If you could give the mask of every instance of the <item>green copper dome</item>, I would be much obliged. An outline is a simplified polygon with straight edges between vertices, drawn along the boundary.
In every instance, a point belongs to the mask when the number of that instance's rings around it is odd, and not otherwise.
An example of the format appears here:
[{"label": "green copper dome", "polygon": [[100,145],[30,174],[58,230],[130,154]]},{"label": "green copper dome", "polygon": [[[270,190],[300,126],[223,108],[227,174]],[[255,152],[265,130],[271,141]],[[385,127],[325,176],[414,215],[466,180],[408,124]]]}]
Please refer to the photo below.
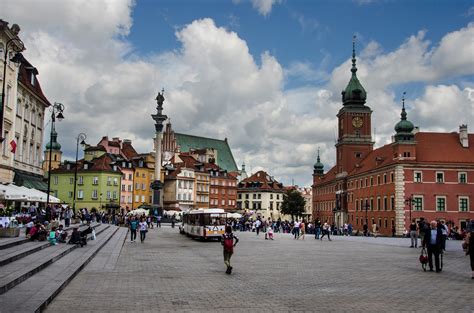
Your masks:
[{"label": "green copper dome", "polygon": [[53,130],[52,133],[52,145],[49,141],[46,145],[46,150],[50,150],[52,147],[52,150],[59,150],[61,149],[61,145],[57,142],[57,137],[58,135],[54,128]]},{"label": "green copper dome", "polygon": [[314,173],[317,174],[323,174],[324,169],[324,165],[320,162],[319,149],[318,150],[317,162],[314,165]]},{"label": "green copper dome", "polygon": [[411,132],[415,129],[413,123],[408,120],[407,119],[407,115],[404,104],[405,99],[403,97],[402,101],[403,101],[401,116],[401,120],[396,124],[394,128],[396,132],[396,133],[395,137],[396,141],[412,141],[414,138],[414,134]]},{"label": "green copper dome", "polygon": [[356,74],[357,70],[356,63],[355,46],[355,42],[353,42],[352,65],[351,71],[352,75],[350,80],[346,88],[342,93],[342,100],[344,105],[349,104],[364,104],[367,98],[367,94],[364,88],[358,79]]}]

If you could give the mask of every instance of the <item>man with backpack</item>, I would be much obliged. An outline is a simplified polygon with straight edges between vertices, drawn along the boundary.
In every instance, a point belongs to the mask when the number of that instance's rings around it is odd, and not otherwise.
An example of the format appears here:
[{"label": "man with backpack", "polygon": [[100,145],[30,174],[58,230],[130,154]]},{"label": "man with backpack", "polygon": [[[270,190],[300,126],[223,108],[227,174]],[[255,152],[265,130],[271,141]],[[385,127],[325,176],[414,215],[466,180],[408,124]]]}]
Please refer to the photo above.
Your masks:
[{"label": "man with backpack", "polygon": [[[225,229],[225,233],[222,235],[222,239],[221,244],[222,242],[223,248],[224,262],[227,267],[226,274],[231,274],[232,270],[232,266],[230,264],[230,260],[233,253],[233,247],[235,247],[239,240],[237,236],[235,236],[232,232],[232,228],[230,225],[226,225]],[[234,242],[235,239],[235,244]]]}]

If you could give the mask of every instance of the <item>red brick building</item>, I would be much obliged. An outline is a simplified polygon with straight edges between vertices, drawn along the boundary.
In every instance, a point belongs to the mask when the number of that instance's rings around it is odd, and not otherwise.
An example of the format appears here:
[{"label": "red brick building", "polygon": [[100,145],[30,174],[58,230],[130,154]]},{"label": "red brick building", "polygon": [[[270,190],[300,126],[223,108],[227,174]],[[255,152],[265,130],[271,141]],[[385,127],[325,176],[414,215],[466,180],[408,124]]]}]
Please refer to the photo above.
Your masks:
[{"label": "red brick building", "polygon": [[205,168],[210,174],[210,185],[209,204],[210,208],[221,208],[226,211],[233,212],[237,210],[237,178],[231,173],[229,173],[213,163],[206,163]]},{"label": "red brick building", "polygon": [[366,220],[369,225],[378,224],[382,234],[389,235],[395,225],[396,234],[401,235],[410,223],[410,218],[441,219],[463,228],[467,219],[474,219],[474,135],[467,132],[467,125],[460,125],[459,132],[445,133],[418,132],[408,119],[403,102],[401,119],[395,126],[393,142],[374,150],[371,131],[371,109],[365,105],[366,93],[356,75],[355,52],[353,52],[352,76],[347,87],[342,93],[343,106],[338,113],[338,140],[336,144],[336,165],[326,173],[318,155],[313,174],[313,216],[341,225],[346,222],[351,223],[355,229],[361,230]]}]

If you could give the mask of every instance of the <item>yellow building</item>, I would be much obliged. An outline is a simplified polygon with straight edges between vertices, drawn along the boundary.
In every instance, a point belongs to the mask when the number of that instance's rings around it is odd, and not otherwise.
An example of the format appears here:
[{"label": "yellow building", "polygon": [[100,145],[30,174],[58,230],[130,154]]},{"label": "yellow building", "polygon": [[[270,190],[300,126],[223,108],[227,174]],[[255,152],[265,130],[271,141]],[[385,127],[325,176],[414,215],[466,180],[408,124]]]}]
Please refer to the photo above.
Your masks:
[{"label": "yellow building", "polygon": [[135,209],[141,205],[151,205],[153,192],[151,188],[151,184],[154,180],[154,157],[153,153],[148,153],[146,154],[141,154],[137,157],[133,158],[134,166],[135,169],[133,185],[133,208]]},{"label": "yellow building", "polygon": [[195,173],[196,181],[195,179],[196,184],[195,188],[196,192],[195,204],[195,208],[209,208],[209,193],[210,175],[209,173],[201,171],[195,171]]}]

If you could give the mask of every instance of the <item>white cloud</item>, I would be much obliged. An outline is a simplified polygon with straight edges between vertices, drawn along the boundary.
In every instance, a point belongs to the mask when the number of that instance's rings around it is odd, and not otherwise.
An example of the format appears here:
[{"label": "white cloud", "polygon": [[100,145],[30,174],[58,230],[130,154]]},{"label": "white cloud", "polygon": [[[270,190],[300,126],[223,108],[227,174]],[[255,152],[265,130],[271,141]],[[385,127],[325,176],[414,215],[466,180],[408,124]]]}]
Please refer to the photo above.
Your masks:
[{"label": "white cloud", "polygon": [[[271,12],[273,5],[278,4],[282,2],[282,0],[251,0],[251,1],[253,8],[257,9],[260,14],[264,16],[267,16]],[[243,2],[245,2],[241,0],[233,0],[234,5],[235,4],[239,4]]]},{"label": "white cloud", "polygon": [[[248,170],[264,169],[287,184],[294,178],[298,184],[311,184],[312,163],[316,160],[317,147],[321,147],[321,159],[328,170],[335,158],[334,141],[337,126],[336,115],[341,106],[341,91],[350,79],[350,45],[348,49],[348,59],[328,73],[307,62],[297,60],[284,69],[275,57],[268,52],[262,53],[257,61],[250,53],[247,42],[236,33],[217,25],[210,18],[193,21],[175,32],[181,49],[143,57],[134,55],[133,48],[126,39],[132,25],[131,12],[133,2],[128,0],[87,2],[73,1],[47,1],[42,3],[13,1],[5,2],[5,19],[22,27],[21,35],[27,47],[26,56],[40,71],[40,79],[46,96],[52,101],[62,102],[66,107],[65,120],[58,124],[60,141],[67,156],[73,156],[75,149],[75,136],[80,132],[86,132],[90,143],[95,143],[104,135],[132,139],[138,151],[152,150],[153,122],[150,116],[155,108],[154,98],[161,87],[165,87],[164,113],[172,118],[174,129],[178,132],[228,139],[238,163],[246,162]],[[375,41],[371,41],[358,56],[358,76],[368,92],[368,105],[374,110],[372,126],[377,129],[377,146],[389,140],[400,114],[400,95],[395,93],[394,87],[411,82],[425,83],[423,94],[418,98],[408,95],[407,103],[409,118],[423,130],[440,128],[451,131],[460,123],[474,124],[469,90],[474,90],[472,79],[467,79],[462,88],[452,83],[443,82],[444,77],[456,77],[474,74],[468,54],[472,49],[473,24],[448,34],[434,47],[426,38],[426,32],[422,31],[410,37],[393,51],[386,51]],[[309,85],[292,89],[285,89],[286,79],[301,79]],[[50,12],[59,6],[64,13],[55,20]],[[43,15],[17,9],[29,6]],[[265,8],[268,15],[274,2]]]}]

